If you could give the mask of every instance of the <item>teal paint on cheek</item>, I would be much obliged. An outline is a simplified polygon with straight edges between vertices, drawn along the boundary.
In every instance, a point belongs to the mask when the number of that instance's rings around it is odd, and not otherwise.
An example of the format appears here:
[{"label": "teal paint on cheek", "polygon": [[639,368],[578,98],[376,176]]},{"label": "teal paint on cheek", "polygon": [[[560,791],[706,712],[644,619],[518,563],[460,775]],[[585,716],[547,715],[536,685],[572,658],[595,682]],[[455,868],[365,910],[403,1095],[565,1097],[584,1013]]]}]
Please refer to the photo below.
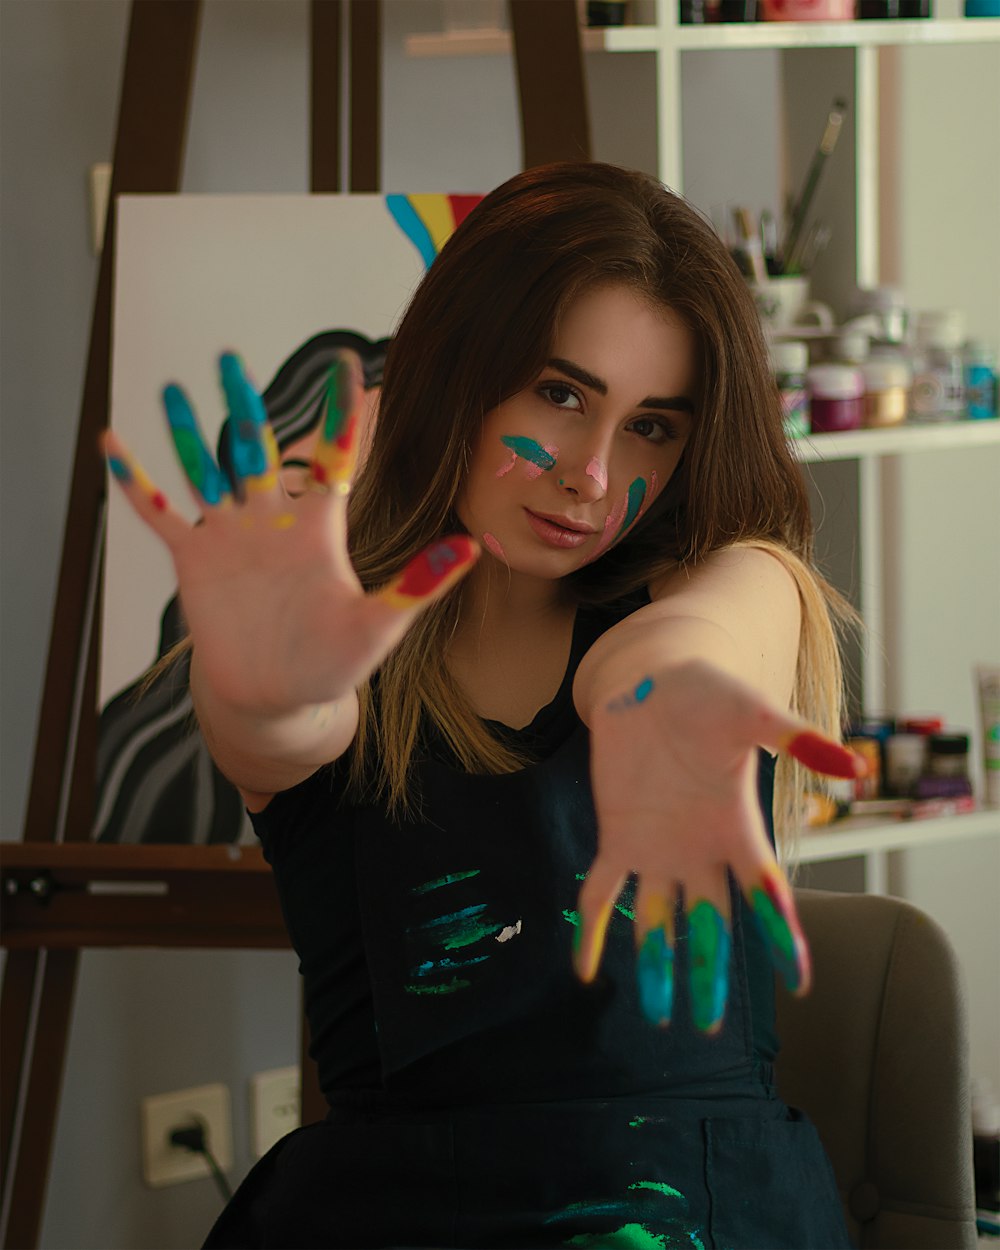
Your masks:
[{"label": "teal paint on cheek", "polygon": [[520,436],[502,436],[501,441],[503,445],[520,457],[544,471],[548,471],[555,467],[556,458],[540,444],[532,439]]},{"label": "teal paint on cheek", "polygon": [[640,511],[647,492],[647,482],[641,477],[634,480],[630,485],[628,489],[626,512],[620,528],[616,537],[620,537],[626,532],[636,519]]}]

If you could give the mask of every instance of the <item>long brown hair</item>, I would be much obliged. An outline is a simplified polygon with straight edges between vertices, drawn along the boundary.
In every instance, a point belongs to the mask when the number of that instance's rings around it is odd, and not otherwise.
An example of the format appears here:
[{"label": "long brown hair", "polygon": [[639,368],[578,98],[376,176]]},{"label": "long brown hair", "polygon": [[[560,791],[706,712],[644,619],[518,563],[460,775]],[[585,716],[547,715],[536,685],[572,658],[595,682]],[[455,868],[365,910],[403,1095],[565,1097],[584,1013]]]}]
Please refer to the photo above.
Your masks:
[{"label": "long brown hair", "polygon": [[[802,668],[820,665],[827,673],[823,689],[840,686],[827,606],[840,610],[838,598],[812,571],[811,524],[806,488],[782,432],[782,411],[755,305],[743,278],[714,230],[688,203],[648,175],[598,163],[539,166],[516,176],[487,196],[456,230],[417,289],[388,350],[379,416],[368,460],[355,485],[348,513],[352,558],[363,585],[379,586],[437,536],[463,529],[454,509],[485,415],[536,378],[549,358],[558,315],[578,294],[599,284],[620,283],[681,316],[696,337],[700,378],[696,417],[681,462],[654,507],[619,545],[565,579],[568,590],[579,603],[609,602],[677,564],[694,564],[714,550],[736,543],[765,544],[789,564],[805,593]],[[370,683],[361,693],[362,719],[353,749],[352,780],[357,787],[372,785],[398,810],[409,807],[408,774],[424,715],[430,718],[469,771],[508,771],[524,761],[493,739],[448,675],[445,652],[461,610],[462,586],[425,613],[379,670],[377,707]],[[801,710],[828,727],[840,708],[818,707],[810,696]],[[806,604],[810,582],[819,587],[820,616]],[[808,641],[811,635],[827,638],[818,654]]]}]

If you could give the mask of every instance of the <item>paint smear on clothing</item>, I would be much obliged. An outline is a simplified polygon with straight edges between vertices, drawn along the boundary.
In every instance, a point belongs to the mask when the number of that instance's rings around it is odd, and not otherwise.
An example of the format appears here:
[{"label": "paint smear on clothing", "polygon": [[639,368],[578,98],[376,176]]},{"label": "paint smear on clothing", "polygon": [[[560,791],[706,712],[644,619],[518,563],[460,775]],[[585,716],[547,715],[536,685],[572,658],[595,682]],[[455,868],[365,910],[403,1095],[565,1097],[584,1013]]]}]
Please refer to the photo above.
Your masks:
[{"label": "paint smear on clothing", "polygon": [[425,936],[446,950],[458,949],[471,945],[485,937],[495,935],[503,926],[485,916],[486,904],[472,906],[433,919],[420,926]]},{"label": "paint smear on clothing", "polygon": [[646,1225],[635,1222],[630,1222],[611,1232],[603,1233],[585,1233],[572,1237],[563,1244],[567,1246],[591,1248],[595,1250],[669,1250],[679,1244],[675,1238],[654,1233]]},{"label": "paint smear on clothing", "polygon": [[469,987],[470,983],[466,980],[455,977],[449,983],[438,985],[405,985],[405,992],[420,995],[444,995],[453,993]]},{"label": "paint smear on clothing", "polygon": [[519,919],[515,924],[504,927],[496,937],[496,942],[504,943],[519,935],[522,930],[522,920]]},{"label": "paint smear on clothing", "polygon": [[449,874],[432,880],[412,888],[412,893],[416,895],[423,895],[453,883],[469,879],[478,875],[481,871],[477,869],[470,869]]}]

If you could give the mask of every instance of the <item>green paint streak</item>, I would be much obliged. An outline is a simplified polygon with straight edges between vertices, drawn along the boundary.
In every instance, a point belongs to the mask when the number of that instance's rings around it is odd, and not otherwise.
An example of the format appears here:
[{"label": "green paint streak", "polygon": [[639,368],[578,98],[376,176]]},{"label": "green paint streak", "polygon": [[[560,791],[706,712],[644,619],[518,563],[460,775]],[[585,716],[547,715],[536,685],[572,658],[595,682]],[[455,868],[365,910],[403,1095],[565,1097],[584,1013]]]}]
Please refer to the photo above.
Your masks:
[{"label": "green paint streak", "polygon": [[684,1195],[673,1187],[665,1183],[653,1181],[639,1181],[630,1184],[629,1188],[633,1190],[638,1189],[652,1190],[663,1194],[670,1197],[676,1197],[684,1200]]},{"label": "green paint streak", "polygon": [[519,457],[546,471],[552,470],[556,463],[556,458],[535,440],[521,436],[501,436],[501,442]]},{"label": "green paint streak", "polygon": [[696,1232],[690,1231],[688,1234],[690,1240],[693,1246],[698,1250],[705,1250],[704,1244]]},{"label": "green paint streak", "polygon": [[628,498],[626,514],[616,537],[620,538],[628,529],[635,520],[642,506],[647,490],[647,484],[642,477],[633,480],[628,489]]},{"label": "green paint streak", "polygon": [[424,895],[444,886],[480,875],[480,870],[469,870],[450,874],[415,887],[410,891],[416,895]]},{"label": "green paint streak", "polygon": [[579,913],[577,910],[569,909],[564,909],[562,913],[563,917],[566,921],[574,926],[579,927],[581,922]]},{"label": "green paint streak", "polygon": [[622,915],[634,923],[635,915],[634,910],[622,903],[615,903],[615,909]]},{"label": "green paint streak", "polygon": [[666,1250],[674,1244],[673,1239],[653,1233],[644,1225],[632,1222],[624,1225],[610,1233],[584,1233],[572,1238],[564,1244],[568,1246],[589,1247],[599,1250]]},{"label": "green paint streak", "polygon": [[629,1122],[629,1126],[635,1128],[641,1127],[647,1121],[647,1117],[643,1116],[638,1116]]},{"label": "green paint streak", "polygon": [[693,1012],[696,1025],[702,1031],[712,1030],[721,1022],[728,993],[728,975],[731,940],[724,918],[715,906],[703,898],[697,902],[689,914],[689,936],[691,956],[690,982]]},{"label": "green paint streak", "polygon": [[332,442],[340,435],[348,414],[344,401],[344,393],[347,389],[347,366],[338,361],[333,364],[328,374],[325,392],[325,410],[321,437],[328,442]]},{"label": "green paint streak", "polygon": [[799,975],[792,935],[786,920],[767,893],[759,888],[751,890],[752,911],[770,950],[772,960],[790,987],[798,985]]},{"label": "green paint streak", "polygon": [[420,995],[439,995],[450,994],[469,987],[470,982],[466,980],[455,977],[449,983],[437,985],[405,985],[405,992]]},{"label": "green paint streak", "polygon": [[443,941],[442,945],[445,950],[453,950],[462,948],[473,944],[488,936],[496,934],[503,926],[498,923],[475,924],[470,922]]}]

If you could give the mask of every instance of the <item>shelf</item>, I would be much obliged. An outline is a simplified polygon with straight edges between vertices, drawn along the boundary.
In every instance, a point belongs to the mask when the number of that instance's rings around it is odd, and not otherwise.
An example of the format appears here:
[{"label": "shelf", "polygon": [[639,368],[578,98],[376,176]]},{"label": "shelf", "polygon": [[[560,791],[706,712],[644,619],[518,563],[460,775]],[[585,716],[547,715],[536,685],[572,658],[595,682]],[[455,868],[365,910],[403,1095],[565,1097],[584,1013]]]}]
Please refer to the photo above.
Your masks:
[{"label": "shelf", "polygon": [[800,462],[820,462],[914,453],[925,451],[967,448],[987,445],[1000,446],[1000,421],[995,420],[947,422],[923,425],[904,425],[892,428],[859,430],[840,433],[816,434],[791,441],[791,448]]},{"label": "shelf", "polygon": [[803,864],[863,856],[870,854],[939,844],[962,839],[1000,836],[1000,809],[990,808],[962,815],[921,820],[871,820],[859,818],[849,818],[819,830],[803,833],[797,846],[796,861]]},{"label": "shelf", "polygon": [[[687,51],[753,48],[838,47],[871,47],[927,44],[1000,43],[1000,18],[961,18],[950,20],[932,19],[912,20],[819,22],[722,23],[702,25],[632,26],[582,29],[584,51],[641,52],[674,49]],[[510,54],[512,46],[509,30],[485,28],[408,35],[405,46],[407,55],[415,57],[438,57]]]}]

